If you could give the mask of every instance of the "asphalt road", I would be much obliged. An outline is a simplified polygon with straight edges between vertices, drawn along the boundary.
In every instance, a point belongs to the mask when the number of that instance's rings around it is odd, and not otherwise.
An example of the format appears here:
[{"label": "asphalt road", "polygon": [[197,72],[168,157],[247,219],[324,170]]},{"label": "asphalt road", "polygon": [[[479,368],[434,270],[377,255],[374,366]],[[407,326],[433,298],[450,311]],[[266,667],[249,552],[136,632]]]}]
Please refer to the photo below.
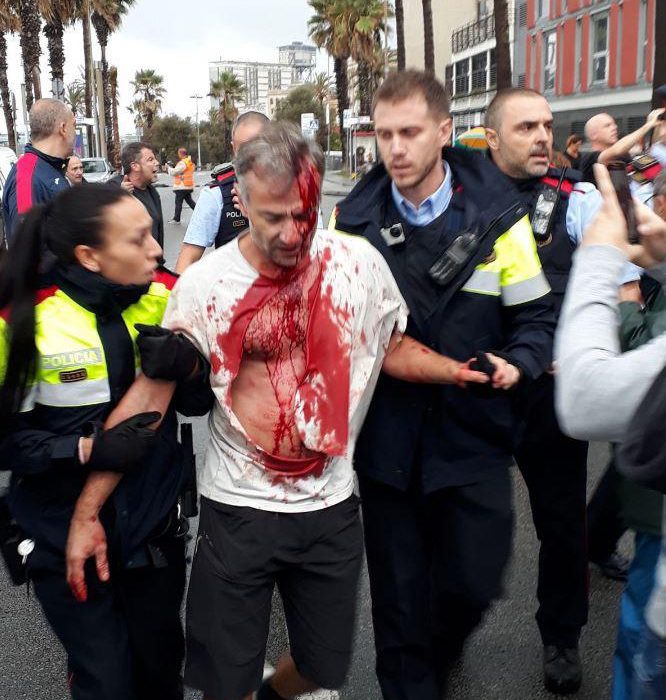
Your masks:
[{"label": "asphalt road", "polygon": [[[481,629],[471,639],[461,665],[455,670],[449,695],[452,700],[533,700],[553,697],[543,689],[541,682],[541,646],[534,619],[538,547],[531,520],[527,495],[518,472],[514,469],[516,523],[513,556],[507,572],[505,597],[494,606]],[[0,565],[0,700],[67,700],[64,654],[49,628],[34,597],[27,597],[25,587],[15,588],[9,585],[4,570]],[[583,688],[573,698],[589,700],[609,698],[612,654],[615,640],[618,601],[622,586],[603,579],[593,570],[590,580],[590,621],[581,638],[581,651],[584,664]],[[381,700],[374,674],[374,658],[368,584],[365,573],[359,594],[359,614],[355,653],[349,679],[339,696],[344,700]],[[167,225],[165,255],[168,264],[173,265],[191,213],[185,206],[181,226]],[[268,659],[275,659],[287,642],[280,610],[275,608]],[[607,446],[594,444],[589,454],[589,489],[601,475],[607,459]],[[322,210],[326,222],[337,199],[342,186],[332,179],[325,182]],[[195,446],[200,455],[206,438],[205,421],[197,420],[195,424]],[[160,189],[166,221],[173,215],[173,194],[166,188]],[[622,543],[626,554],[631,550],[628,539]],[[0,474],[0,487],[5,484],[7,474]],[[199,698],[198,694],[190,691],[187,699]]]}]

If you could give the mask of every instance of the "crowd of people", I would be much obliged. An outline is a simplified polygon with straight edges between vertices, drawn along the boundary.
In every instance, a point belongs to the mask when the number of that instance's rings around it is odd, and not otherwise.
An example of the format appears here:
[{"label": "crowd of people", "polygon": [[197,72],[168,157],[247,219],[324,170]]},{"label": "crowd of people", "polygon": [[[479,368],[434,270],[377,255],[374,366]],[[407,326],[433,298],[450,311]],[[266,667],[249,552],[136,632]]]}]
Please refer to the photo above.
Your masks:
[{"label": "crowd of people", "polygon": [[[0,461],[12,474],[7,501],[20,543],[17,555],[51,626],[67,652],[69,686],[74,700],[182,700],[184,682],[211,700],[278,700],[344,684],[352,653],[359,576],[365,554],[371,589],[377,676],[384,700],[439,700],[446,696],[450,672],[501,590],[514,532],[510,467],[516,463],[528,490],[539,548],[536,620],[543,644],[543,683],[554,694],[576,693],[584,679],[578,640],[588,618],[588,563],[626,583],[613,664],[613,699],[666,698],[666,460],[663,453],[666,222],[666,122],[659,107],[635,133],[620,139],[612,116],[598,114],[557,153],[553,144],[553,116],[547,99],[529,88],[500,90],[485,112],[485,152],[451,146],[452,124],[445,88],[430,74],[409,69],[389,76],[375,93],[373,112],[378,159],[337,207],[326,229],[320,223],[323,152],[294,127],[252,111],[238,116],[232,134],[234,163],[220,166],[194,203],[193,162],[183,148],[169,172],[174,179],[177,225],[184,201],[194,209],[173,274],[163,266],[164,220],[155,181],[160,167],[149,143],[125,145],[121,173],[109,185],[82,184],[81,163],[72,154],[75,119],[59,100],[38,100],[30,111],[31,141],[7,181],[2,206],[9,244],[0,267]],[[191,459],[179,441],[177,416],[209,415],[206,454],[198,468],[199,518],[183,630],[179,612],[185,591],[187,517],[191,512]],[[270,675],[263,668],[274,588],[282,597],[290,644]],[[586,502],[589,439],[612,441],[614,456],[588,508]],[[618,538],[629,527],[637,533],[631,566],[617,551]],[[620,161],[626,198],[605,168]]]}]

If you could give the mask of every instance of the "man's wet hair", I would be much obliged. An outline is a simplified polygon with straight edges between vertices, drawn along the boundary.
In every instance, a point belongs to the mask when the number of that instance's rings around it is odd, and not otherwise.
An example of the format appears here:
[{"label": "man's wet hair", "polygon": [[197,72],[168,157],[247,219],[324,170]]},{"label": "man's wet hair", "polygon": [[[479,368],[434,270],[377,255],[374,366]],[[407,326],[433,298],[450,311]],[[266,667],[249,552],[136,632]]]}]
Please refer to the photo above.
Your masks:
[{"label": "man's wet hair", "polygon": [[283,182],[286,190],[290,187],[296,177],[302,172],[305,162],[309,161],[315,166],[322,180],[325,172],[325,162],[323,153],[317,142],[304,137],[296,125],[290,122],[281,121],[270,123],[254,138],[240,148],[233,162],[242,199],[247,203],[248,195],[245,177],[250,171],[262,177]]},{"label": "man's wet hair", "polygon": [[72,113],[70,107],[60,100],[53,98],[43,98],[34,102],[29,114],[30,137],[32,141],[48,138],[55,132],[61,123],[71,119]]},{"label": "man's wet hair", "polygon": [[378,103],[383,102],[395,103],[404,101],[419,95],[424,98],[431,114],[437,118],[448,118],[450,114],[449,100],[444,85],[431,74],[426,72],[412,69],[391,73],[375,93],[373,104],[373,114]]},{"label": "man's wet hair", "polygon": [[231,134],[232,141],[237,128],[244,123],[254,121],[266,124],[270,122],[270,118],[262,112],[255,110],[248,110],[238,115],[233,124]]},{"label": "man's wet hair", "polygon": [[141,155],[142,150],[146,149],[153,151],[152,146],[145,142],[138,141],[129,143],[122,149],[121,158],[122,170],[125,175],[129,174],[131,170],[131,164],[138,161]]},{"label": "man's wet hair", "polygon": [[543,95],[539,92],[530,88],[518,87],[511,87],[499,90],[487,108],[484,120],[484,126],[493,130],[499,132],[502,121],[502,111],[506,102],[516,97],[534,97],[543,98]]}]

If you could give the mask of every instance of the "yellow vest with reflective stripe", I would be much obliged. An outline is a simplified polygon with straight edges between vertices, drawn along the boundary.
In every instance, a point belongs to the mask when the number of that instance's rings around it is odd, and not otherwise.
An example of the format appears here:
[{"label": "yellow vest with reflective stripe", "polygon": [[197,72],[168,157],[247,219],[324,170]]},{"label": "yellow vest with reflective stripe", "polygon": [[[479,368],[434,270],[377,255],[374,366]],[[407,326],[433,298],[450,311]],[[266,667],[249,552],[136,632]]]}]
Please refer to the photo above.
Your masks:
[{"label": "yellow vest with reflective stripe", "polygon": [[[95,314],[82,307],[60,289],[35,306],[36,326],[35,340],[38,354],[37,370],[22,410],[31,410],[35,404],[56,407],[76,407],[110,402],[110,388],[105,353],[98,331]],[[136,323],[159,324],[164,314],[170,291],[162,282],[153,282],[146,293],[135,303],[126,308],[121,314],[134,346],[135,365],[136,371],[140,371],[140,359],[135,343],[138,333],[134,327]],[[8,352],[7,323],[0,317],[0,378],[4,377]]]}]

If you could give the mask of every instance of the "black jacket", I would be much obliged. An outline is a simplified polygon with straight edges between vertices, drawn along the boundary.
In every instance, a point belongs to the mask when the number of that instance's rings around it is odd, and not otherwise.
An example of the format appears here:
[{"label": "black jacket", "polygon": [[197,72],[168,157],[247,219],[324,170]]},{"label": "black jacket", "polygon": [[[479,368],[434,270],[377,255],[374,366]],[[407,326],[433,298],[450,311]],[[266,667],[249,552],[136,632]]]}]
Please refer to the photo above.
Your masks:
[{"label": "black jacket", "polygon": [[[505,197],[506,185],[492,164],[479,155],[456,149],[445,149],[444,156],[453,172],[455,195],[448,209],[461,208],[460,220],[488,233],[476,254],[468,262],[457,285],[433,290],[432,311],[427,315],[412,312],[423,306],[402,265],[400,248],[388,248],[379,231],[386,223],[386,203],[390,197],[390,178],[381,164],[371,171],[338,206],[336,229],[366,237],[384,256],[410,309],[407,333],[439,352],[464,362],[480,350],[502,353],[522,370],[526,380],[537,378],[551,363],[554,320],[550,295],[543,293],[530,302],[504,307],[500,297],[473,293],[459,289],[481,263],[492,257],[498,239],[527,215],[524,208]],[[509,466],[518,436],[519,419],[514,410],[513,392],[498,392],[491,398],[481,398],[467,390],[453,386],[427,386],[405,383],[382,374],[354,454],[356,470],[361,474],[405,490],[416,477],[426,493],[446,486],[473,483]],[[454,229],[443,238],[443,250],[459,232]]]},{"label": "black jacket", "polygon": [[[133,192],[133,196],[144,204],[153,221],[152,228],[152,235],[162,248],[164,247],[164,222],[160,196],[156,188],[151,183],[144,189],[135,188]],[[124,176],[122,173],[109,180],[110,183],[120,186]]]}]

